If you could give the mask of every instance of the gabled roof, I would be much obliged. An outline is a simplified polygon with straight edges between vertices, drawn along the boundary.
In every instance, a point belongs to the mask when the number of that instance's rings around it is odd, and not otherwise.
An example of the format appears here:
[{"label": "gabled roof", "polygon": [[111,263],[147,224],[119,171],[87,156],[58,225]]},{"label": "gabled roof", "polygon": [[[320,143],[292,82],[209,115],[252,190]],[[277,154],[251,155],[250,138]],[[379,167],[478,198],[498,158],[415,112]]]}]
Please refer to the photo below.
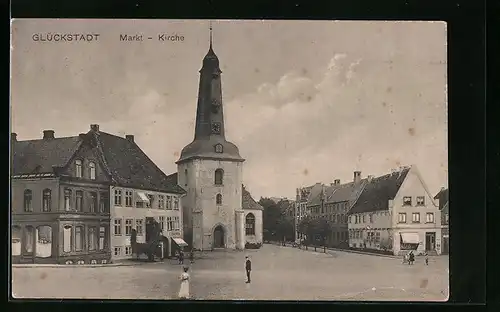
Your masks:
[{"label": "gabled roof", "polygon": [[323,187],[324,186],[320,183],[316,183],[316,184],[310,187],[310,191],[307,202],[307,206],[315,205],[312,203],[314,203],[317,197],[321,194]]},{"label": "gabled roof", "polygon": [[92,136],[95,140],[104,166],[104,170],[110,174],[114,182],[121,186],[181,194],[186,192],[177,185],[177,178],[167,177],[140,148],[137,144],[126,139],[103,132],[99,132],[91,130],[83,137],[77,136],[61,138],[32,140],[26,141],[16,141],[12,143],[13,155],[13,175],[17,175],[33,173],[54,173],[54,167],[63,167],[67,165],[84,141],[84,137]]},{"label": "gabled roof", "polygon": [[314,194],[311,193],[310,199],[307,204],[308,206],[312,206],[321,205],[321,200],[324,199],[325,201],[334,194],[337,190],[337,188],[333,186],[327,186],[321,185],[321,187],[318,192],[314,192]]},{"label": "gabled roof", "polygon": [[13,157],[12,162],[12,174],[16,175],[36,173],[52,173],[54,167],[64,167],[78,149],[81,143],[81,141],[77,135],[72,137],[66,137],[50,139],[44,139],[20,141],[16,141],[11,144]]},{"label": "gabled roof", "polygon": [[251,195],[246,189],[243,184],[242,187],[242,209],[257,210],[263,210],[263,208],[260,204],[255,201]]},{"label": "gabled roof", "polygon": [[172,177],[168,178],[142,150],[136,143],[132,142],[127,139],[103,132],[95,133],[101,146],[104,157],[111,174],[118,184],[125,187],[140,188],[177,193],[184,193],[185,191],[177,185],[177,179]]},{"label": "gabled roof", "polygon": [[388,201],[394,199],[398,192],[410,169],[407,167],[400,171],[373,178],[369,182],[367,181],[365,186],[358,199],[349,212],[350,214],[357,213],[371,212],[375,211],[388,210]]},{"label": "gabled roof", "polygon": [[327,198],[326,202],[328,203],[349,202],[349,206],[355,203],[364,187],[367,182],[367,179],[362,179],[359,183],[351,182],[343,184],[336,186],[335,192]]},{"label": "gabled roof", "polygon": [[445,205],[448,203],[449,199],[449,189],[447,188],[442,188],[434,197],[434,199],[439,199],[439,208],[440,210],[443,209],[444,205]]}]

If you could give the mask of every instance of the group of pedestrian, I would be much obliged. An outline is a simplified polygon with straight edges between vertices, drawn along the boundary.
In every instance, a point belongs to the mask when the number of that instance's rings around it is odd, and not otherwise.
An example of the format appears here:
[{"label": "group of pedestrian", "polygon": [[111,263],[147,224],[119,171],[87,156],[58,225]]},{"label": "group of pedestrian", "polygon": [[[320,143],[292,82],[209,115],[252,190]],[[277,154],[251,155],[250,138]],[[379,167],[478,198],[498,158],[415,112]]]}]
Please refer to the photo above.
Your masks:
[{"label": "group of pedestrian", "polygon": [[[180,283],[180,287],[178,295],[178,299],[188,300],[190,297],[190,282],[189,267],[183,265],[183,271],[179,277]],[[251,283],[251,276],[252,264],[250,259],[247,255],[245,258],[245,269],[247,278],[246,283]],[[183,259],[182,250],[179,253],[179,259]],[[191,251],[191,263],[195,262],[194,261],[192,256],[194,251]]]},{"label": "group of pedestrian", "polygon": [[[408,252],[410,253],[404,255],[403,258],[403,264],[408,263],[408,265],[413,265],[415,261],[415,256],[413,251]],[[425,259],[425,264],[428,265],[429,261],[428,254],[427,252],[424,253]]]},{"label": "group of pedestrian", "polygon": [[[178,261],[178,265],[179,264],[183,265],[184,264],[184,260],[185,256],[184,255],[184,251],[182,250],[180,250],[176,252],[177,257]],[[192,248],[189,254],[189,259],[191,264],[195,263],[194,262],[194,251]]]}]

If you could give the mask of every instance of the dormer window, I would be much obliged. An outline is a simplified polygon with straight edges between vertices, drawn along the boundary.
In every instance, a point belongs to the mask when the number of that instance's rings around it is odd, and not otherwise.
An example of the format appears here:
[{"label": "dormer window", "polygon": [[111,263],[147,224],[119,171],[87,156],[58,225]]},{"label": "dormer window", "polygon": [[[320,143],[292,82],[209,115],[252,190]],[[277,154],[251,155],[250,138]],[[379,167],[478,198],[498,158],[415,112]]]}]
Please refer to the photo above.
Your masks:
[{"label": "dormer window", "polygon": [[222,144],[216,144],[215,147],[215,152],[218,153],[223,153],[223,148]]},{"label": "dormer window", "polygon": [[80,160],[75,160],[75,175],[77,178],[81,178],[82,176],[82,161]]},{"label": "dormer window", "polygon": [[96,166],[94,162],[90,162],[89,165],[89,176],[91,180],[95,180],[96,178]]}]

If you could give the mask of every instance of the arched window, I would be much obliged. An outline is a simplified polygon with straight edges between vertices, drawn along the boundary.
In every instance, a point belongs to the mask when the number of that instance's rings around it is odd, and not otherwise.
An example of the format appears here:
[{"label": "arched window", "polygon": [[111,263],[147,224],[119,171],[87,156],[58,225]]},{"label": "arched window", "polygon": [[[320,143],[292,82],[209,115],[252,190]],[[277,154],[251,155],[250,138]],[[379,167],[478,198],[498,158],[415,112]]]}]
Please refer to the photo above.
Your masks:
[{"label": "arched window", "polygon": [[24,192],[24,211],[27,212],[31,212],[33,211],[32,200],[32,192],[30,189],[26,189]]},{"label": "arched window", "polygon": [[215,171],[215,185],[223,185],[223,177],[224,173],[223,169],[218,169],[216,170]]},{"label": "arched window", "polygon": [[37,228],[36,235],[36,255],[37,257],[46,258],[51,256],[52,252],[52,228],[49,226],[40,226]]},{"label": "arched window", "polygon": [[75,174],[77,178],[81,178],[82,176],[82,161],[80,160],[75,160]]},{"label": "arched window", "polygon": [[71,252],[72,248],[72,227],[69,225],[65,225],[63,229],[63,252]]},{"label": "arched window", "polygon": [[89,176],[91,180],[95,180],[96,178],[96,166],[94,162],[89,162]]},{"label": "arched window", "polygon": [[246,217],[245,225],[245,229],[246,235],[255,235],[255,216],[251,213],[249,213]]},{"label": "arched window", "polygon": [[42,199],[42,211],[45,212],[50,212],[51,210],[51,190],[49,189],[45,189],[43,190]]},{"label": "arched window", "polygon": [[216,197],[216,204],[218,205],[222,205],[222,194],[217,194]]},{"label": "arched window", "polygon": [[215,147],[215,152],[218,153],[223,153],[223,145],[221,144],[216,144]]}]

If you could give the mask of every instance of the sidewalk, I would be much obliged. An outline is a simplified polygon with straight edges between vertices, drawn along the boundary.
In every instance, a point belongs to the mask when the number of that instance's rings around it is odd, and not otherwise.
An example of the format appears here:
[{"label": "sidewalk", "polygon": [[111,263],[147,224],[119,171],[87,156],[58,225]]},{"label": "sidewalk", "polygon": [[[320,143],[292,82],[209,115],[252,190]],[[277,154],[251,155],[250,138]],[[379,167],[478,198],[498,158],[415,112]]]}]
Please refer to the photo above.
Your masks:
[{"label": "sidewalk", "polygon": [[12,268],[87,268],[110,267],[133,266],[138,266],[148,264],[162,264],[169,259],[159,261],[155,262],[137,261],[125,260],[117,262],[106,264],[82,264],[84,265],[73,264],[69,265],[65,264],[12,264]]},{"label": "sidewalk", "polygon": [[[367,255],[371,256],[375,256],[391,258],[396,258],[396,259],[400,258],[399,256],[383,254],[375,253],[364,251],[353,250],[347,249],[331,248],[327,247],[326,250],[331,251],[341,252],[352,253]],[[312,251],[314,252],[314,246],[308,246],[308,249],[306,250],[305,247],[299,248],[301,249],[297,248],[297,249],[305,251]],[[276,245],[282,247],[294,248],[290,245],[282,246],[280,243],[270,243],[268,244]],[[316,252],[323,253],[324,249],[325,248],[317,246],[316,248]]]}]

